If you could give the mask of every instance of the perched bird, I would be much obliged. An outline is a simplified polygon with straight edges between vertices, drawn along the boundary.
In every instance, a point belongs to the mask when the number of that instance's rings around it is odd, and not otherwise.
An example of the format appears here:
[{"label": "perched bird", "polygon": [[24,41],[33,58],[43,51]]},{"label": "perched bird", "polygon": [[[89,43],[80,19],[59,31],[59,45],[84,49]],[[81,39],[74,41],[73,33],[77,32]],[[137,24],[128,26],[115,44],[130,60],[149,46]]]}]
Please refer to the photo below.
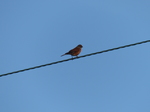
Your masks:
[{"label": "perched bird", "polygon": [[78,56],[80,54],[81,50],[82,47],[84,47],[80,44],[77,46],[73,49],[72,49],[68,52],[60,56],[69,55],[74,56]]}]

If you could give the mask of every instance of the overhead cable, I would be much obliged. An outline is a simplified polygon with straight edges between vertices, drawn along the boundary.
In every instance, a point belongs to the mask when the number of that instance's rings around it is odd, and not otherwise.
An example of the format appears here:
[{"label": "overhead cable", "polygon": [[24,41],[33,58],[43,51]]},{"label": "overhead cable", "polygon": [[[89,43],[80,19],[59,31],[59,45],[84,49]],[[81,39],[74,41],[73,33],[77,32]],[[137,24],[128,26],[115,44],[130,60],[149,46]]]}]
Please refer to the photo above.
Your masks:
[{"label": "overhead cable", "polygon": [[85,57],[94,55],[99,54],[106,52],[107,52],[120,49],[123,48],[129,47],[141,44],[150,42],[150,40],[145,40],[147,41],[143,41],[135,43],[122,46],[109,49],[101,51],[88,54],[80,56],[73,58],[71,58],[63,60],[50,63],[37,66],[24,69],[15,71],[14,72],[4,73],[6,74],[1,74],[0,77],[9,75],[17,73],[26,71],[38,68],[43,67],[50,65],[56,64],[68,61],[77,59]]}]

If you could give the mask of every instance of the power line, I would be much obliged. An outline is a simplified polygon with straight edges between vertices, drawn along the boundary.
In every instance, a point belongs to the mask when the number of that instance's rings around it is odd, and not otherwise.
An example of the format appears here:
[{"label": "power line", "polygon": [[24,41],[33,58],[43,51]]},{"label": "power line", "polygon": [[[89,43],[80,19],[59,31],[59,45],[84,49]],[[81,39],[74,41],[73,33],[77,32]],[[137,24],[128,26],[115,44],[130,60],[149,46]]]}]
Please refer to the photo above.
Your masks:
[{"label": "power line", "polygon": [[73,58],[71,58],[64,60],[54,62],[50,63],[37,66],[28,68],[26,69],[24,69],[16,71],[3,74],[0,75],[0,77],[13,74],[26,71],[29,70],[38,68],[46,66],[55,64],[64,62],[72,60],[81,58],[89,56],[98,54],[111,51],[116,50],[123,48],[129,47],[141,44],[145,43],[150,42],[150,40],[146,40],[146,41],[139,42],[132,44],[122,46],[114,48],[101,51],[93,53],[88,54]]}]

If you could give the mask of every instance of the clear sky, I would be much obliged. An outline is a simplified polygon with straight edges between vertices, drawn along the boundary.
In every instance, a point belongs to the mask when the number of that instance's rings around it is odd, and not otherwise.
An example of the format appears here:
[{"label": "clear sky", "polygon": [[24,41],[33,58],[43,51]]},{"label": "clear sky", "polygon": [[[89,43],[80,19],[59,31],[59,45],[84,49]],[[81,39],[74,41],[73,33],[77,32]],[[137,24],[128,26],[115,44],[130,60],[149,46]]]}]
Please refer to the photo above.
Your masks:
[{"label": "clear sky", "polygon": [[[0,74],[48,63],[70,58],[70,56],[59,57],[63,54],[74,47],[79,44],[83,44],[83,50],[79,56],[104,50],[150,39],[150,0],[0,0],[0,52]],[[147,43],[131,47],[96,55],[62,63],[15,74],[2,77],[0,77],[0,111],[3,112],[150,112],[150,43]]]}]

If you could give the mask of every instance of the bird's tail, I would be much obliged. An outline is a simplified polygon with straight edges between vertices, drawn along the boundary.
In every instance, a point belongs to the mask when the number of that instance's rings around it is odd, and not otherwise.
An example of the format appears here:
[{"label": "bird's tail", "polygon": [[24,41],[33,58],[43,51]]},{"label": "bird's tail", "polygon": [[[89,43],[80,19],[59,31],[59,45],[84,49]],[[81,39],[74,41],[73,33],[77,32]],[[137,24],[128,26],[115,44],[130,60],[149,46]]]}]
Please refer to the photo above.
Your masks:
[{"label": "bird's tail", "polygon": [[61,57],[65,55],[67,54],[63,54],[62,56],[61,54]]},{"label": "bird's tail", "polygon": [[67,55],[71,53],[69,52],[66,53],[60,56],[62,56]]}]

